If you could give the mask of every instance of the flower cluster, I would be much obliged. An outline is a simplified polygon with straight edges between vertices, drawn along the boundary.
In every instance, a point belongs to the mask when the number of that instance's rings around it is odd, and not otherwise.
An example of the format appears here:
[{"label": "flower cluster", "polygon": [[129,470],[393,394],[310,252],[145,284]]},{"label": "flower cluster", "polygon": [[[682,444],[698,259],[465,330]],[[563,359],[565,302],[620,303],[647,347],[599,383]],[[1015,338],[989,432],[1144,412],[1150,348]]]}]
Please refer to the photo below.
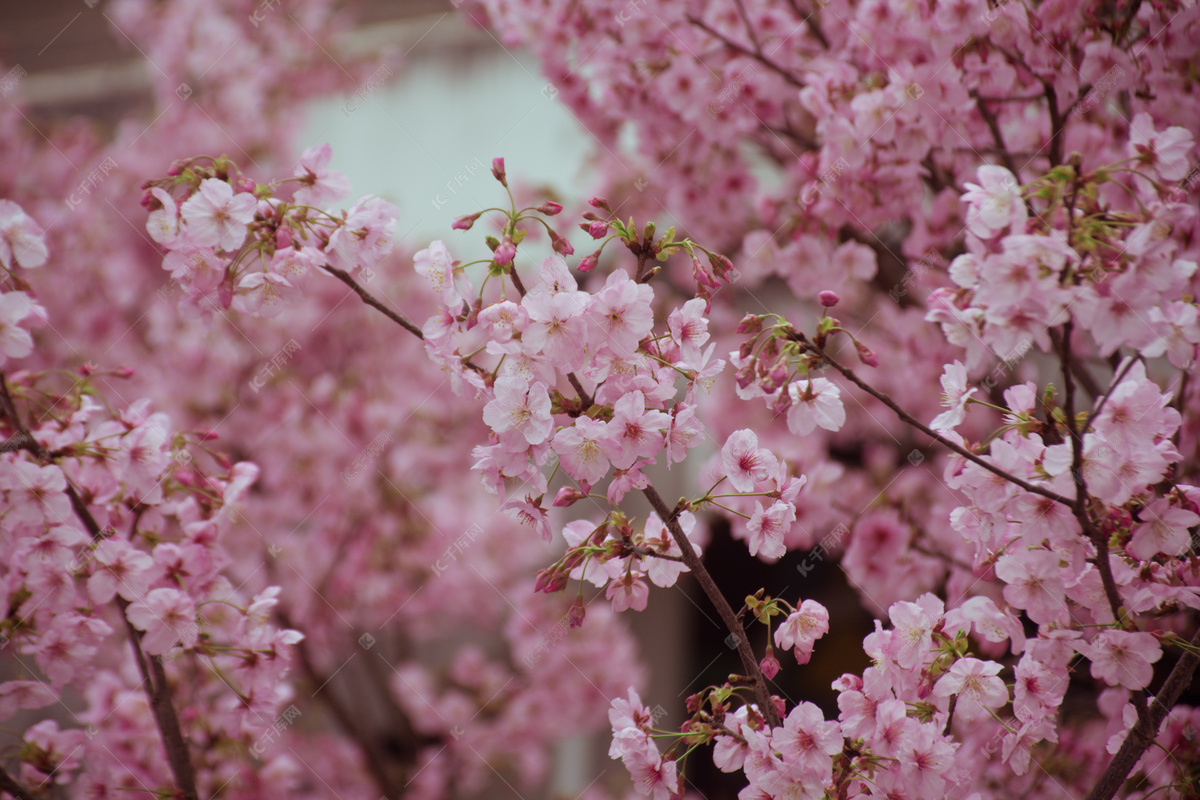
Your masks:
[{"label": "flower cluster", "polygon": [[[149,749],[117,759],[130,737],[167,736],[164,700],[152,690],[168,681],[164,665],[184,656],[199,669],[190,691],[176,693],[172,701],[187,715],[203,715],[211,726],[214,747],[250,747],[292,693],[283,679],[301,633],[277,627],[272,620],[278,586],[249,595],[227,577],[232,560],[222,541],[240,521],[238,509],[259,471],[251,462],[232,463],[203,444],[211,437],[176,432],[166,414],[152,411],[148,399],[132,403],[118,415],[99,402],[96,381],[128,374],[128,369],[106,373],[85,365],[65,392],[53,372],[0,373],[0,409],[7,446],[0,458],[0,505],[5,509],[2,546],[6,556],[0,578],[7,603],[0,627],[6,646],[31,659],[36,669],[0,684],[0,718],[56,703],[71,689],[88,696],[76,727],[61,729],[50,719],[27,729],[21,754],[21,783],[35,791],[74,781],[81,766],[91,787],[168,786],[179,778],[177,762]],[[47,255],[34,241],[38,227],[7,201],[0,202],[9,219],[7,267],[39,265]],[[127,637],[132,648],[116,665],[97,655]],[[137,663],[150,690],[146,697],[127,668]]]}]

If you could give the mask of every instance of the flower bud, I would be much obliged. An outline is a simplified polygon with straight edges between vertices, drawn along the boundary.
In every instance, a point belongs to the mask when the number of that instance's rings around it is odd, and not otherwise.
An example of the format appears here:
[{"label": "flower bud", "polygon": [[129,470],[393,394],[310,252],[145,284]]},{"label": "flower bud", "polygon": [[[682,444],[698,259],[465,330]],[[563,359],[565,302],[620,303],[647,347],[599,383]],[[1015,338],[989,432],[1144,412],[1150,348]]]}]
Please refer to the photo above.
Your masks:
[{"label": "flower bud", "polygon": [[577,628],[582,626],[586,613],[586,608],[582,603],[577,602],[570,607],[568,614],[569,628]]},{"label": "flower bud", "polygon": [[500,157],[498,158],[494,158],[492,162],[492,174],[503,186],[507,187],[504,159]]},{"label": "flower bud", "polygon": [[552,503],[553,507],[569,507],[579,500],[583,499],[587,496],[573,487],[563,486],[558,492]]},{"label": "flower bud", "polygon": [[780,669],[780,665],[778,660],[774,654],[773,649],[769,649],[759,665],[763,673],[768,680],[774,679]]},{"label": "flower bud", "polygon": [[478,212],[474,214],[461,216],[454,220],[451,227],[456,230],[469,230],[481,215],[484,212]]},{"label": "flower bud", "polygon": [[589,272],[595,269],[598,263],[598,253],[593,253],[583,258],[578,267],[579,272]]},{"label": "flower bud", "polygon": [[181,175],[187,165],[187,159],[180,159],[173,162],[168,170],[167,174],[172,177]]},{"label": "flower bud", "polygon": [[581,223],[580,227],[590,235],[594,239],[601,239],[606,235],[608,228],[607,224],[602,221],[598,220],[585,225]]},{"label": "flower bud", "polygon": [[555,232],[551,231],[551,236],[552,246],[555,252],[565,256],[574,254],[574,249],[570,242]]},{"label": "flower bud", "polygon": [[546,216],[554,216],[558,214],[563,210],[563,206],[557,202],[547,201],[537,208],[536,210]]},{"label": "flower bud", "polygon": [[761,316],[748,313],[740,322],[736,329],[736,333],[746,335],[752,334],[756,335],[762,331],[763,323],[763,317]]},{"label": "flower bud", "polygon": [[566,580],[559,571],[552,567],[541,570],[537,573],[534,590],[536,592],[554,593],[565,589],[566,585]]},{"label": "flower bud", "polygon": [[826,290],[819,292],[818,297],[819,301],[823,307],[829,308],[837,305],[840,299],[838,295],[832,291]]},{"label": "flower bud", "polygon": [[494,253],[494,261],[501,266],[506,266],[512,263],[512,261],[516,254],[516,247],[512,240],[509,236],[505,236],[499,246]]},{"label": "flower bud", "polygon": [[879,363],[877,357],[870,348],[856,340],[855,344],[858,355],[863,364],[873,367],[878,367]]},{"label": "flower bud", "polygon": [[596,208],[600,208],[606,210],[610,210],[607,200],[599,196],[594,196],[589,202],[590,205]]},{"label": "flower bud", "polygon": [[135,373],[133,367],[123,366],[114,370],[114,376],[127,379],[132,377]]}]

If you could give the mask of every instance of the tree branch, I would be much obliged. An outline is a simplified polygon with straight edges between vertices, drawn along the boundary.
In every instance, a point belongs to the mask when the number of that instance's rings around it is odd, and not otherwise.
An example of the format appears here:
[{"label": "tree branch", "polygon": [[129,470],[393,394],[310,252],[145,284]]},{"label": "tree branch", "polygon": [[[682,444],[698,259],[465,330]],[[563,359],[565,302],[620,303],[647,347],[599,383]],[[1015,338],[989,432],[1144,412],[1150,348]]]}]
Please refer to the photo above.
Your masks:
[{"label": "tree branch", "polygon": [[383,304],[359,284],[345,271],[327,264],[323,268],[353,290],[362,299],[364,303],[378,310],[394,322],[420,339],[424,339],[422,329],[401,313],[394,311]]},{"label": "tree branch", "polygon": [[1146,719],[1139,718],[1129,732],[1117,753],[1087,796],[1085,800],[1112,800],[1142,756],[1153,742],[1164,719],[1190,685],[1200,659],[1196,652],[1200,645],[1200,630],[1191,639],[1191,649],[1185,650],[1154,699],[1150,702]]},{"label": "tree branch", "polygon": [[174,707],[162,662],[158,656],[147,657],[140,645],[141,634],[128,619],[125,611],[131,603],[118,595],[116,600],[126,627],[133,652],[167,755],[167,759],[177,786],[185,800],[198,800],[199,796],[195,781],[195,774],[186,742],[183,737],[177,713]]},{"label": "tree branch", "polygon": [[789,83],[798,88],[804,88],[805,84],[797,78],[789,71],[766,56],[731,40],[708,25],[702,20],[688,13],[685,17],[689,22],[720,41],[728,48],[757,61],[781,76]]},{"label": "tree branch", "polygon": [[[194,769],[172,700],[161,661],[158,657],[151,657],[149,670],[140,643],[141,635],[128,619],[125,612],[130,602],[118,596],[116,600],[127,628],[137,664],[142,675],[177,788],[183,795],[185,800],[198,800]],[[0,371],[0,408],[23,440],[21,446],[45,464],[53,463],[51,456],[30,433],[21,421],[10,393],[5,374]],[[70,499],[75,513],[94,540],[102,539],[103,531],[68,479],[65,492]]]},{"label": "tree branch", "polygon": [[680,548],[683,562],[695,576],[733,637],[746,674],[751,679],[760,711],[772,728],[782,726],[782,721],[773,701],[764,675],[735,613],[695,552],[692,544],[678,523],[679,509],[671,510],[651,484],[641,491],[665,525]]},{"label": "tree branch", "polygon": [[32,794],[14,779],[0,766],[0,791],[3,791],[11,795],[18,800],[35,800]]},{"label": "tree branch", "polygon": [[853,371],[837,362],[805,337],[803,333],[796,331],[791,334],[792,339],[805,345],[841,374],[861,389],[886,405],[904,422],[922,432],[942,445],[972,462],[1023,489],[1069,507],[1073,507],[1073,501],[1066,497],[1028,482],[998,467],[934,431],[916,419],[902,408],[886,394],[875,389],[861,380]]}]

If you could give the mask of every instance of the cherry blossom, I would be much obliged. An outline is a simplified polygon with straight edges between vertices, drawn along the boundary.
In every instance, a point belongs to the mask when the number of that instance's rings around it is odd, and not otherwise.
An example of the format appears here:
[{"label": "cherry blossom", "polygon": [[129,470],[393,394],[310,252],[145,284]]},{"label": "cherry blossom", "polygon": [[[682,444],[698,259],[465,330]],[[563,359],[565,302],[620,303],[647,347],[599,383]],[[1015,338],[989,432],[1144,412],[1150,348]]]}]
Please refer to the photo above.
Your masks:
[{"label": "cherry blossom", "polygon": [[18,204],[6,199],[0,199],[0,264],[6,269],[18,266],[28,269],[40,266],[46,262],[48,253],[43,230]]},{"label": "cherry blossom", "polygon": [[246,226],[250,221],[257,204],[253,195],[245,192],[234,193],[233,187],[226,181],[210,178],[200,184],[199,191],[181,205],[180,212],[188,240],[196,245],[228,251],[236,250],[246,236]]},{"label": "cherry blossom", "polygon": [[791,403],[788,407],[787,418],[788,429],[793,433],[802,436],[810,434],[817,427],[833,431],[839,430],[846,420],[845,410],[842,404],[838,387],[824,377],[790,383],[788,389]]},{"label": "cherry blossom", "polygon": [[824,606],[814,600],[806,599],[775,631],[774,638],[776,645],[785,649],[794,648],[797,663],[809,663],[815,641],[829,632],[829,615]]}]

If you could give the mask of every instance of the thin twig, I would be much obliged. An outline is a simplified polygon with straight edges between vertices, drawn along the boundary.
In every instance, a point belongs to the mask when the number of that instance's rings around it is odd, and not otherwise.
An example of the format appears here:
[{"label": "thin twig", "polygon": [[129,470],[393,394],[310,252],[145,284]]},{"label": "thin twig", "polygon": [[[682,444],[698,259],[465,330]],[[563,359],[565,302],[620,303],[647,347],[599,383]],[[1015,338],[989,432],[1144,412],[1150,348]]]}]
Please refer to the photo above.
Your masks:
[{"label": "thin twig", "polygon": [[359,284],[345,271],[329,265],[324,265],[324,269],[352,289],[362,299],[364,303],[376,309],[393,321],[420,339],[424,339],[424,335],[420,327],[415,324],[404,315],[389,308],[378,300]]},{"label": "thin twig", "polygon": [[863,381],[850,369],[840,364],[805,337],[803,333],[795,332],[790,335],[796,341],[803,343],[832,367],[857,386],[886,405],[903,421],[959,455],[1023,489],[1069,507],[1073,507],[1073,502],[1069,498],[1026,481],[985,460],[929,428],[903,409],[888,395],[875,389]]},{"label": "thin twig", "polygon": [[789,71],[766,56],[729,39],[722,34],[706,24],[703,20],[690,14],[685,16],[687,21],[719,40],[727,47],[741,54],[758,61],[768,68],[781,76],[789,83],[798,88],[804,88],[805,84],[797,78]]}]

